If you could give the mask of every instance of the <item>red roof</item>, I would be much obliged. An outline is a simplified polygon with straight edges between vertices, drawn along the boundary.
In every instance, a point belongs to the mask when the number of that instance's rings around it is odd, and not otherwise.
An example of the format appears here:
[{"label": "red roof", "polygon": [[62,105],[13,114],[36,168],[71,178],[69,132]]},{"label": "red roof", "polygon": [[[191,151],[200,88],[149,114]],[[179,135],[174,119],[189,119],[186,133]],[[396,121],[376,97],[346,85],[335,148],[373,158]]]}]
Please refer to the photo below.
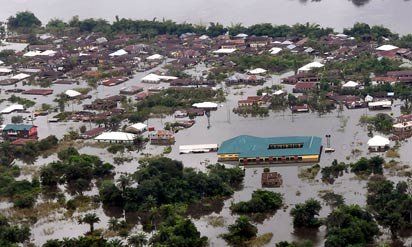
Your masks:
[{"label": "red roof", "polygon": [[23,92],[22,93],[22,94],[39,95],[49,95],[53,93],[53,90],[51,89],[29,89],[31,90],[27,90]]}]

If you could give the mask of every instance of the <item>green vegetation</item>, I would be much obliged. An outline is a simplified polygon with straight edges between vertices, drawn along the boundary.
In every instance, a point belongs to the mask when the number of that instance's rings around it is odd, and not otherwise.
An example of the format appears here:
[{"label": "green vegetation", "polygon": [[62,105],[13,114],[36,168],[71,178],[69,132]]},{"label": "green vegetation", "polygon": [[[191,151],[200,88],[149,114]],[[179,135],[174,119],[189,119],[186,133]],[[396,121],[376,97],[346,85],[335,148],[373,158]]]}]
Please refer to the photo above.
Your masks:
[{"label": "green vegetation", "polygon": [[93,233],[94,231],[94,224],[95,224],[101,221],[100,220],[98,216],[94,213],[89,213],[85,215],[80,219],[79,218],[79,223],[82,224],[88,224],[90,227],[90,231],[88,232]]},{"label": "green vegetation", "polygon": [[13,124],[19,124],[23,123],[23,116],[19,115],[15,116],[12,116],[11,121]]},{"label": "green vegetation", "polygon": [[172,147],[170,146],[168,146],[163,149],[163,154],[168,154],[172,152]]},{"label": "green vegetation", "polygon": [[250,223],[250,221],[248,217],[244,216],[240,216],[236,221],[236,222],[228,227],[229,232],[221,235],[221,236],[230,246],[234,246],[238,247],[247,246],[247,242],[251,240],[257,236],[257,231],[258,233],[257,227]]},{"label": "green vegetation", "polygon": [[192,88],[176,89],[170,88],[158,93],[152,95],[141,101],[135,104],[138,110],[130,113],[128,118],[130,122],[136,123],[137,122],[142,122],[148,119],[150,114],[160,115],[165,114],[171,114],[175,111],[179,109],[186,109],[191,108],[194,103],[197,103],[207,101],[223,102],[225,99],[224,94],[222,90],[213,90],[209,88]]},{"label": "green vegetation", "polygon": [[364,157],[361,158],[356,162],[350,165],[351,167],[351,172],[353,172],[357,174],[363,174],[367,175],[374,174],[382,174],[383,172],[383,165],[385,162],[383,158],[379,156],[375,156],[368,159]]},{"label": "green vegetation", "polygon": [[252,193],[252,197],[249,201],[243,202],[239,202],[231,205],[230,209],[234,212],[238,214],[246,214],[254,216],[262,214],[272,214],[276,212],[282,205],[283,201],[282,195],[279,193],[263,190],[257,190]]},{"label": "green vegetation", "polygon": [[379,228],[371,214],[356,205],[342,205],[329,214],[326,220],[327,231],[325,247],[356,246],[365,246],[373,241],[374,237],[379,234]]},{"label": "green vegetation", "polygon": [[59,155],[64,158],[63,160],[50,163],[42,167],[40,171],[41,184],[46,188],[55,187],[59,184],[67,184],[71,193],[77,193],[82,194],[82,192],[90,188],[92,178],[93,179],[102,179],[105,177],[112,175],[113,166],[111,164],[102,162],[99,157],[85,154],[74,154],[70,155]]},{"label": "green vegetation", "polygon": [[332,163],[332,165],[328,167],[325,167],[321,169],[322,179],[325,182],[331,183],[332,184],[337,177],[342,176],[344,171],[347,171],[348,165],[343,162],[337,163],[339,162],[335,159]]},{"label": "green vegetation", "polygon": [[367,203],[378,222],[383,226],[389,229],[393,238],[397,238],[399,236],[399,232],[403,230],[408,230],[412,229],[412,197],[410,191],[411,186],[410,181],[408,182],[403,181],[399,182],[395,186],[393,182],[387,180],[382,177],[376,176],[367,185],[368,192],[367,197]]},{"label": "green vegetation", "polygon": [[382,26],[376,26],[378,25],[372,26],[372,27],[365,23],[358,23],[360,22],[353,24],[355,25],[351,28],[345,28],[344,30],[344,34],[355,37],[359,39],[360,39],[366,36],[371,38],[376,41],[381,41],[383,37],[384,38],[397,39],[398,35],[394,33],[392,33],[389,29]]},{"label": "green vegetation", "polygon": [[[138,183],[138,187],[133,187],[126,185],[122,188],[119,188],[110,181],[106,181],[100,188],[100,195],[102,200],[105,205],[115,205],[124,207],[127,210],[146,210],[154,206],[160,206],[165,204],[184,203],[191,203],[206,197],[211,197],[228,196],[233,194],[233,189],[241,183],[244,175],[242,170],[238,168],[226,168],[222,165],[217,164],[208,166],[208,173],[198,172],[192,169],[184,168],[181,162],[169,159],[164,157],[149,159],[146,164],[142,164],[139,170],[133,174],[134,181]],[[148,200],[149,196],[153,200]]]},{"label": "green vegetation", "polygon": [[112,247],[116,246],[121,247],[124,245],[119,244],[116,239],[108,241],[98,234],[91,234],[93,235],[81,236],[77,238],[65,238],[62,240],[52,239],[54,240],[49,240],[42,246],[45,247],[55,247],[70,246],[87,247],[91,246],[108,247]]},{"label": "green vegetation", "polygon": [[40,184],[38,179],[33,179],[32,182],[25,180],[17,181],[11,176],[3,173],[0,177],[0,197],[4,197],[8,198],[13,202],[15,207],[22,208],[30,208],[34,206],[37,197],[40,191]]},{"label": "green vegetation", "polygon": [[290,243],[285,241],[277,243],[276,246],[277,247],[312,247],[314,246],[312,242],[308,240],[301,242],[294,242]]},{"label": "green vegetation", "polygon": [[308,168],[302,168],[299,173],[298,176],[300,179],[306,179],[311,180],[315,179],[320,170],[321,169],[319,163]]},{"label": "green vegetation", "polygon": [[200,232],[196,228],[196,227],[191,220],[183,217],[180,215],[184,212],[180,209],[170,205],[165,205],[160,207],[159,212],[163,220],[159,227],[157,232],[153,236],[150,241],[151,245],[156,247],[169,246],[200,246],[198,247],[206,246],[208,242],[206,237],[201,237]]},{"label": "green vegetation", "polygon": [[257,105],[253,105],[253,106],[244,107],[240,107],[233,109],[233,112],[242,116],[246,117],[249,115],[251,115],[253,117],[266,117],[269,115],[269,111],[268,108],[262,107]]},{"label": "green vegetation", "polygon": [[322,224],[320,220],[314,216],[318,216],[321,209],[322,208],[320,202],[314,199],[310,199],[300,204],[296,204],[294,208],[292,209],[290,214],[293,218],[293,224],[294,228],[318,228]]},{"label": "green vegetation", "polygon": [[30,142],[23,146],[16,146],[12,145],[8,142],[0,143],[0,165],[5,166],[10,164],[15,159],[20,159],[26,162],[30,162],[34,161],[37,157],[46,151],[56,148],[58,143],[58,139],[54,136],[50,136],[36,142]]},{"label": "green vegetation", "polygon": [[326,203],[328,205],[332,207],[333,208],[335,208],[344,204],[344,199],[342,195],[336,194],[335,193],[331,191],[327,191],[326,193],[321,193],[320,196]]},{"label": "green vegetation", "polygon": [[364,115],[360,118],[360,123],[362,124],[366,124],[375,130],[384,134],[388,134],[391,132],[393,123],[393,118],[387,114],[383,113],[378,113],[378,114],[374,116],[370,116]]},{"label": "green vegetation", "polygon": [[30,239],[30,229],[26,226],[22,226],[22,227],[14,225],[11,225],[8,219],[4,216],[0,214],[0,246],[11,247],[18,246],[24,242]]},{"label": "green vegetation", "polygon": [[35,28],[40,27],[42,23],[41,22],[33,13],[28,11],[23,11],[25,12],[19,12],[14,16],[10,16],[8,19],[8,28],[11,30],[15,30],[22,29],[26,31],[30,29],[31,28]]},{"label": "green vegetation", "polygon": [[13,103],[21,104],[22,105],[27,108],[31,107],[35,105],[35,102],[28,99],[23,98],[18,96],[13,95],[9,97],[8,100],[9,101]]}]

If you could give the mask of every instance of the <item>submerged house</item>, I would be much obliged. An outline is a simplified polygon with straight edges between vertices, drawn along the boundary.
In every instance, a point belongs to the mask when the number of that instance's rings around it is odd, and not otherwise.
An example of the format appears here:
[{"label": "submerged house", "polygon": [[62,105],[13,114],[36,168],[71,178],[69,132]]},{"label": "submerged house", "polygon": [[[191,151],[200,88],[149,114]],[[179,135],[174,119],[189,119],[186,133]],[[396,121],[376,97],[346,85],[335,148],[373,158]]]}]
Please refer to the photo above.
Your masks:
[{"label": "submerged house", "polygon": [[37,139],[38,137],[37,126],[33,125],[19,124],[8,124],[3,128],[2,132],[3,138],[7,140],[28,139]]},{"label": "submerged house", "polygon": [[322,140],[320,137],[310,136],[298,136],[274,137],[264,138],[246,135],[241,135],[223,142],[218,151],[218,161],[234,161],[244,165],[251,164],[278,163],[289,163],[312,162],[318,162],[320,158],[322,147]]}]

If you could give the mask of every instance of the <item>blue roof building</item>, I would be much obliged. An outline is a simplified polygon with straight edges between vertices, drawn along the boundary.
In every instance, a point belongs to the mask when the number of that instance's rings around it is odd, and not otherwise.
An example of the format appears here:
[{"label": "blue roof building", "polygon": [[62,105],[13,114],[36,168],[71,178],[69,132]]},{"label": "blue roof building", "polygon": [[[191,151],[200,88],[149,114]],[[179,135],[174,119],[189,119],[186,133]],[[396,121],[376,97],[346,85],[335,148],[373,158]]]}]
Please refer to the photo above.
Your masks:
[{"label": "blue roof building", "polygon": [[245,164],[252,163],[263,163],[314,162],[319,161],[322,145],[322,140],[320,137],[312,136],[298,136],[274,137],[264,138],[246,135],[241,135],[223,142],[218,151],[218,161],[238,161]]}]

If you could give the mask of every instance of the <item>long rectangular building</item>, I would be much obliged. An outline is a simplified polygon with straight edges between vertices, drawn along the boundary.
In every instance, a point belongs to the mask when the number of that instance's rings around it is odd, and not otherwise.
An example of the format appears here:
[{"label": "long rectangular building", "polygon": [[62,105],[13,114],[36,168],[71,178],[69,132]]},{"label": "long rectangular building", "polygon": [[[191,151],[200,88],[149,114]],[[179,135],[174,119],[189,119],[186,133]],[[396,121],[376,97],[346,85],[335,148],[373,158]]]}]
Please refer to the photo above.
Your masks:
[{"label": "long rectangular building", "polygon": [[317,162],[319,161],[322,149],[322,140],[320,137],[312,136],[299,136],[277,137],[264,138],[246,135],[241,135],[223,142],[218,151],[218,161],[236,161],[243,165],[251,164],[284,163]]}]

